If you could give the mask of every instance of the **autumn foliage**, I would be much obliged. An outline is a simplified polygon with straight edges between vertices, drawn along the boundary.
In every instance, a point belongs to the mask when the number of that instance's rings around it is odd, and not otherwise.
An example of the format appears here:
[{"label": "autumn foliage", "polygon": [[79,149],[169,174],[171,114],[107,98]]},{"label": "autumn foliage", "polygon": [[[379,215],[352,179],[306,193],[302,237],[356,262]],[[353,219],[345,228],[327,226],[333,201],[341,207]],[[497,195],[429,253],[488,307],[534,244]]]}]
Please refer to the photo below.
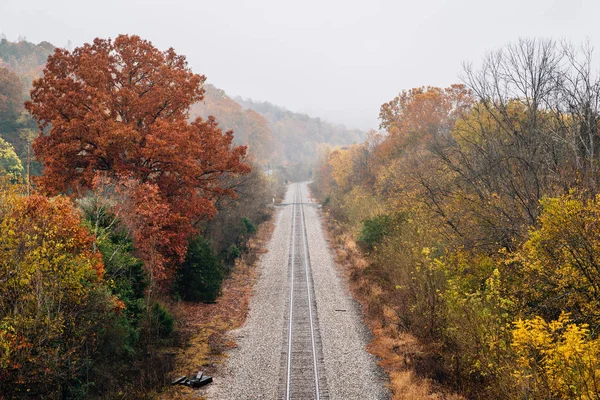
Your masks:
[{"label": "autumn foliage", "polygon": [[0,342],[0,396],[20,397],[27,393],[37,396],[63,390],[88,367],[106,316],[119,307],[115,298],[111,297],[101,284],[104,272],[101,256],[93,248],[93,238],[83,226],[80,216],[67,197],[48,198],[40,195],[25,196],[9,186],[3,185],[0,190]]},{"label": "autumn foliage", "polygon": [[[321,197],[338,230],[352,237],[361,247],[371,265],[353,268],[353,280],[361,289],[371,319],[378,321],[378,343],[388,343],[382,366],[397,368],[392,375],[412,370],[470,398],[495,399],[594,399],[600,395],[599,335],[600,233],[599,225],[598,168],[600,83],[593,73],[591,51],[549,41],[522,40],[486,57],[478,70],[466,67],[464,84],[446,88],[424,87],[404,91],[380,108],[381,131],[370,133],[365,143],[324,151],[315,172],[314,192]],[[404,355],[404,367],[396,361],[408,335],[416,336],[427,351]],[[402,387],[392,387],[401,399]]]},{"label": "autumn foliage", "polygon": [[[181,345],[182,336],[175,333],[187,318],[176,311],[175,299],[211,301],[221,294],[221,282],[244,253],[253,229],[270,216],[265,204],[272,199],[276,180],[257,169],[252,173],[246,160],[247,146],[235,146],[233,131],[224,132],[214,117],[190,119],[189,106],[204,99],[204,77],[193,73],[174,50],[160,51],[140,37],[122,35],[113,40],[98,39],[72,51],[54,48],[45,43],[35,46],[24,41],[14,44],[0,40],[0,58],[10,61],[0,67],[0,132],[8,142],[0,141],[0,398],[143,398],[149,392],[164,385],[174,364],[169,347]],[[264,119],[254,111],[247,112],[252,141],[239,132],[236,144],[250,142],[259,160],[269,156],[269,130]],[[43,163],[43,175],[36,177],[33,187],[22,185],[23,154],[27,155],[36,122],[40,130],[33,144],[36,158]],[[48,51],[52,51],[41,78],[35,82],[26,106],[35,122],[23,110],[23,84],[40,71]],[[40,173],[34,162],[26,166],[36,175]]]},{"label": "autumn foliage", "polygon": [[174,50],[160,51],[149,42],[135,36],[122,35],[113,40],[98,39],[70,52],[59,48],[49,57],[43,77],[35,82],[27,108],[36,119],[43,133],[33,142],[36,157],[44,164],[44,175],[36,182],[48,193],[68,192],[80,196],[93,189],[98,176],[119,188],[127,200],[126,213],[141,257],[158,280],[172,276],[173,265],[183,259],[188,240],[195,233],[197,222],[212,217],[216,210],[214,203],[220,196],[233,194],[232,190],[221,185],[220,177],[226,174],[245,174],[250,168],[243,163],[246,147],[232,147],[233,132],[223,132],[213,118],[188,122],[188,109],[193,103],[202,99],[204,91],[200,86],[206,78],[190,71],[183,56],[177,55]]}]

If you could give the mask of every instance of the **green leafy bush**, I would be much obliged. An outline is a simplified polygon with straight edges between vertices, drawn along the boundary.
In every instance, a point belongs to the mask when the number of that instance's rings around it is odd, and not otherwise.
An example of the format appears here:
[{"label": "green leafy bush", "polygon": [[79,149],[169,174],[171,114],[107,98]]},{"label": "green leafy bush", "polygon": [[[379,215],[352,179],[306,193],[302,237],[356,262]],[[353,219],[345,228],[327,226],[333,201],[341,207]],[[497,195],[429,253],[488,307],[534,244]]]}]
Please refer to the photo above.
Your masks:
[{"label": "green leafy bush", "polygon": [[151,317],[157,330],[158,336],[161,338],[168,338],[174,330],[174,318],[167,309],[158,303],[155,303],[151,309]]},{"label": "green leafy bush", "polygon": [[241,251],[237,245],[233,244],[232,244],[222,253],[222,257],[225,262],[230,265],[232,265],[237,258],[241,255]]},{"label": "green leafy bush", "polygon": [[96,236],[96,244],[102,256],[105,268],[105,279],[108,283],[111,293],[123,302],[124,309],[118,315],[117,326],[107,328],[104,355],[120,358],[130,358],[135,355],[140,335],[140,321],[145,311],[146,304],[144,300],[146,288],[148,284],[147,275],[143,267],[143,262],[133,255],[135,250],[132,240],[127,230],[110,209],[110,204],[106,199],[96,196],[90,196],[78,201],[80,207],[84,214],[87,227]]},{"label": "green leafy bush", "polygon": [[252,234],[256,233],[257,228],[255,224],[249,219],[245,217],[243,217],[242,220],[242,224],[244,228],[246,234]]},{"label": "green leafy bush", "polygon": [[210,243],[204,238],[198,235],[189,245],[187,254],[184,262],[180,268],[176,285],[176,291],[184,300],[198,302],[207,302],[214,301],[220,293],[221,285],[224,278],[224,269],[222,264],[218,257],[214,255]]},{"label": "green leafy bush", "polygon": [[360,236],[359,235],[358,241],[362,246],[369,250],[372,250],[374,246],[378,243],[389,233],[391,222],[390,216],[385,215],[380,215],[370,219],[364,220]]}]

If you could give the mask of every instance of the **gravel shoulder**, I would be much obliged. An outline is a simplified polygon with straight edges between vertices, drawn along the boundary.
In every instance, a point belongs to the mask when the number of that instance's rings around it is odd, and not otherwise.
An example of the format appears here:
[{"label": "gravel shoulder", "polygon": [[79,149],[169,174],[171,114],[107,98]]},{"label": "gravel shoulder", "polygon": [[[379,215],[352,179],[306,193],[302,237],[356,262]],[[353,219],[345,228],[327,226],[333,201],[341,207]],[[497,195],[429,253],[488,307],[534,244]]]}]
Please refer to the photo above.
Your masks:
[{"label": "gravel shoulder", "polygon": [[[314,205],[305,205],[306,225],[318,314],[324,360],[329,391],[331,399],[386,399],[391,396],[385,387],[387,381],[384,372],[376,365],[377,358],[365,350],[370,338],[370,333],[362,321],[360,306],[352,297],[340,268],[336,265],[321,224],[320,210]],[[302,188],[305,203],[309,202],[307,185],[303,183]]]},{"label": "gravel shoulder", "polygon": [[[245,325],[231,334],[238,347],[232,350],[221,371],[204,394],[209,399],[279,399],[282,348],[287,345],[284,335],[287,312],[286,305],[289,294],[288,260],[291,235],[292,205],[281,207],[276,216],[276,226],[266,254],[259,260],[259,274],[250,303],[248,316]],[[321,218],[316,205],[306,204],[304,208],[309,250],[327,384],[330,399],[387,399],[391,396],[385,387],[386,378],[376,363],[376,358],[365,350],[370,338],[369,330],[364,326],[358,304],[352,299],[346,283],[335,263],[321,225]],[[291,204],[293,197],[293,185],[289,185],[284,203]],[[301,185],[304,203],[308,203],[308,187],[305,183]]]}]

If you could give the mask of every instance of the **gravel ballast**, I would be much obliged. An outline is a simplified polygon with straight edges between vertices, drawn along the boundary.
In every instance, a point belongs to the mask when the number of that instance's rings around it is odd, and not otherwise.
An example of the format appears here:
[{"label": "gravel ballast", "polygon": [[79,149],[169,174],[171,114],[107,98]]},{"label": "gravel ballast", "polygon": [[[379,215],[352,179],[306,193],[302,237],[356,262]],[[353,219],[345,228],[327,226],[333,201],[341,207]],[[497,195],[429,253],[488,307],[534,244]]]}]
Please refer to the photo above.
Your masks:
[{"label": "gravel ballast", "polygon": [[[277,213],[274,232],[266,254],[262,256],[258,268],[259,275],[249,307],[249,313],[245,325],[231,334],[238,346],[229,353],[229,357],[204,394],[209,399],[277,399],[282,396],[280,383],[285,365],[281,363],[282,351],[287,345],[286,331],[289,291],[288,263],[290,247],[294,185],[289,185],[283,205]],[[388,399],[390,395],[385,388],[386,377],[376,364],[376,358],[365,350],[370,335],[363,323],[358,304],[352,299],[345,281],[334,262],[333,256],[322,229],[320,212],[315,204],[309,204],[307,183],[302,183],[300,187],[303,199],[309,253],[323,359],[324,372],[328,389],[326,399]]]}]

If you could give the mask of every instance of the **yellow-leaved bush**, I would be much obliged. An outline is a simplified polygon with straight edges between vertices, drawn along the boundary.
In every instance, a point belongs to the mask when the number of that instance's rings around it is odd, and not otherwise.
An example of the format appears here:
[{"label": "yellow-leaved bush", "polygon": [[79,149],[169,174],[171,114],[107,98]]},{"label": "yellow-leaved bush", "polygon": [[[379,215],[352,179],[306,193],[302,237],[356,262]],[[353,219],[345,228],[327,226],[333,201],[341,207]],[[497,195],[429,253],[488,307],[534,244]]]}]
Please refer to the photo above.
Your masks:
[{"label": "yellow-leaved bush", "polygon": [[37,194],[27,196],[11,185],[0,185],[0,383],[0,397],[17,398],[24,394],[49,396],[53,393],[61,393],[66,383],[77,380],[89,365],[103,321],[116,304],[102,283],[103,265],[99,254],[93,251],[93,238],[82,225],[80,217],[67,197],[48,198]]},{"label": "yellow-leaved bush", "polygon": [[541,201],[542,211],[538,219],[539,228],[531,230],[527,241],[520,252],[514,254],[514,260],[522,267],[523,279],[522,287],[528,304],[537,310],[537,314],[548,319],[557,319],[561,311],[570,312],[574,321],[582,321],[594,326],[600,325],[600,197],[584,200],[574,192],[555,198],[546,198]]},{"label": "yellow-leaved bush", "polygon": [[516,387],[520,388],[523,398],[597,399],[600,395],[600,340],[591,338],[589,326],[585,324],[574,324],[568,313],[562,313],[558,319],[548,322],[540,317],[516,320],[512,331],[513,339],[511,345],[516,357],[516,363],[513,374],[517,382]]}]

